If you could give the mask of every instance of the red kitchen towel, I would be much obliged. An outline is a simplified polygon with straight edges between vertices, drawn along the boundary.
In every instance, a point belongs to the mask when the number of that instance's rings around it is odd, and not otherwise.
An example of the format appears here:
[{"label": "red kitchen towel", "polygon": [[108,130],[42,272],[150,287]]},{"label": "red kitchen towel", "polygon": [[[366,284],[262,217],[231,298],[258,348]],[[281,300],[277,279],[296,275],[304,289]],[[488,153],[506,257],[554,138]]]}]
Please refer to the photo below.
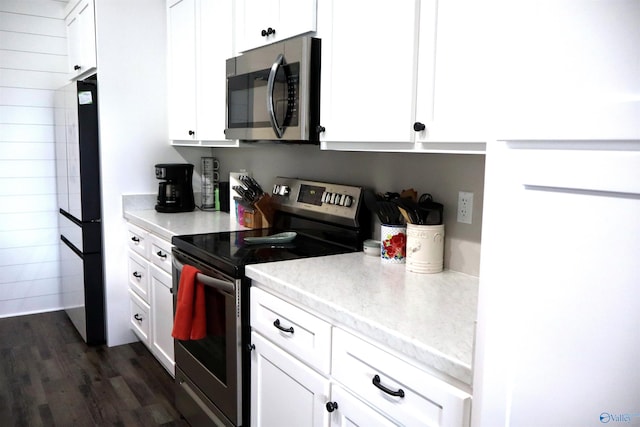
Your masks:
[{"label": "red kitchen towel", "polygon": [[197,282],[196,276],[200,271],[191,265],[184,265],[180,278],[172,336],[180,340],[197,340],[206,337],[206,320],[205,295],[204,284]]}]

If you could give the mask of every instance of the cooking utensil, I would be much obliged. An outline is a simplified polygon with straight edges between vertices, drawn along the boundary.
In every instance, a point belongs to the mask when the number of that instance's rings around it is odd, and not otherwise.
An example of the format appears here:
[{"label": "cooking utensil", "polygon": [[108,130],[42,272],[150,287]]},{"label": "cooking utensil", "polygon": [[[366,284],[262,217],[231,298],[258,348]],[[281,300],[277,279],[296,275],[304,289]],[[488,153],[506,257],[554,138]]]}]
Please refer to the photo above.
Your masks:
[{"label": "cooking utensil", "polygon": [[399,211],[396,204],[392,201],[388,201],[378,201],[377,203],[380,208],[380,212],[384,218],[384,221],[381,220],[382,223],[388,225],[399,225],[403,223],[402,216]]},{"label": "cooking utensil", "polygon": [[243,242],[250,244],[263,244],[267,243],[272,244],[276,244],[289,243],[297,236],[297,232],[284,232],[268,236],[261,236],[245,237]]}]

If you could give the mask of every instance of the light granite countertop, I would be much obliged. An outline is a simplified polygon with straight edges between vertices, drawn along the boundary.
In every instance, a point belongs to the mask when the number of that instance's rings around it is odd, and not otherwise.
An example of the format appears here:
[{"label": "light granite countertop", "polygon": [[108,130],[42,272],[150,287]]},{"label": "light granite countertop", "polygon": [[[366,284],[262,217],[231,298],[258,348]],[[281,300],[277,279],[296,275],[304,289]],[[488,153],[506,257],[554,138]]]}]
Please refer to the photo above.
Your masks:
[{"label": "light granite countertop", "polygon": [[339,326],[345,326],[405,355],[426,367],[471,386],[472,378],[472,364],[478,291],[478,277],[446,270],[436,274],[419,274],[406,271],[405,264],[383,264],[378,257],[358,253],[286,261],[246,266],[246,273],[258,287],[270,290],[330,319]]},{"label": "light granite countertop", "polygon": [[191,212],[177,213],[161,213],[154,210],[155,195],[123,195],[123,217],[133,224],[169,241],[173,236],[228,231],[242,230],[247,229],[239,224],[228,213],[216,211],[204,211],[197,209]]}]

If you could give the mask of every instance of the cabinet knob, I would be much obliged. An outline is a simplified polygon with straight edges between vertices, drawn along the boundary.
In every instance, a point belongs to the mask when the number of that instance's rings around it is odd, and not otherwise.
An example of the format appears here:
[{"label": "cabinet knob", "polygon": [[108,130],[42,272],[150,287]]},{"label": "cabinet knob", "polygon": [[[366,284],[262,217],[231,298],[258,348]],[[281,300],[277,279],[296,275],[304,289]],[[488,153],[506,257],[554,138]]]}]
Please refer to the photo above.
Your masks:
[{"label": "cabinet knob", "polygon": [[273,28],[270,27],[265,30],[264,29],[261,31],[261,35],[264,37],[271,35],[274,35],[276,32],[277,31]]},{"label": "cabinet knob", "polygon": [[327,401],[326,406],[327,411],[331,413],[332,412],[338,409],[338,405],[337,402],[328,402]]},{"label": "cabinet knob", "polygon": [[326,128],[320,125],[319,124],[316,128],[316,132],[319,133],[324,133],[326,129],[324,129]]},{"label": "cabinet knob", "polygon": [[414,131],[418,132],[420,131],[424,131],[426,128],[425,124],[424,124],[420,122],[415,122],[413,126]]},{"label": "cabinet knob", "polygon": [[81,69],[81,66],[76,64],[77,65],[74,65],[73,69],[76,70],[76,71]]},{"label": "cabinet knob", "polygon": [[195,135],[195,131],[191,130],[190,131],[189,129],[188,134],[191,136]]}]

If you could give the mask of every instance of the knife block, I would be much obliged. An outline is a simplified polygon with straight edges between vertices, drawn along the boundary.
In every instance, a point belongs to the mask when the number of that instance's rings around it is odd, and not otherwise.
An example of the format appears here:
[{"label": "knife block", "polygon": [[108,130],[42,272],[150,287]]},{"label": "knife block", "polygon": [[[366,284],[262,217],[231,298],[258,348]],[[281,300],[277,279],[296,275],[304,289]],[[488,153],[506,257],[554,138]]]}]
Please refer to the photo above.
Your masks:
[{"label": "knife block", "polygon": [[243,218],[245,227],[256,229],[259,228],[268,228],[272,225],[274,212],[275,210],[272,201],[271,196],[265,193],[259,200],[254,203],[254,210],[245,210]]}]

